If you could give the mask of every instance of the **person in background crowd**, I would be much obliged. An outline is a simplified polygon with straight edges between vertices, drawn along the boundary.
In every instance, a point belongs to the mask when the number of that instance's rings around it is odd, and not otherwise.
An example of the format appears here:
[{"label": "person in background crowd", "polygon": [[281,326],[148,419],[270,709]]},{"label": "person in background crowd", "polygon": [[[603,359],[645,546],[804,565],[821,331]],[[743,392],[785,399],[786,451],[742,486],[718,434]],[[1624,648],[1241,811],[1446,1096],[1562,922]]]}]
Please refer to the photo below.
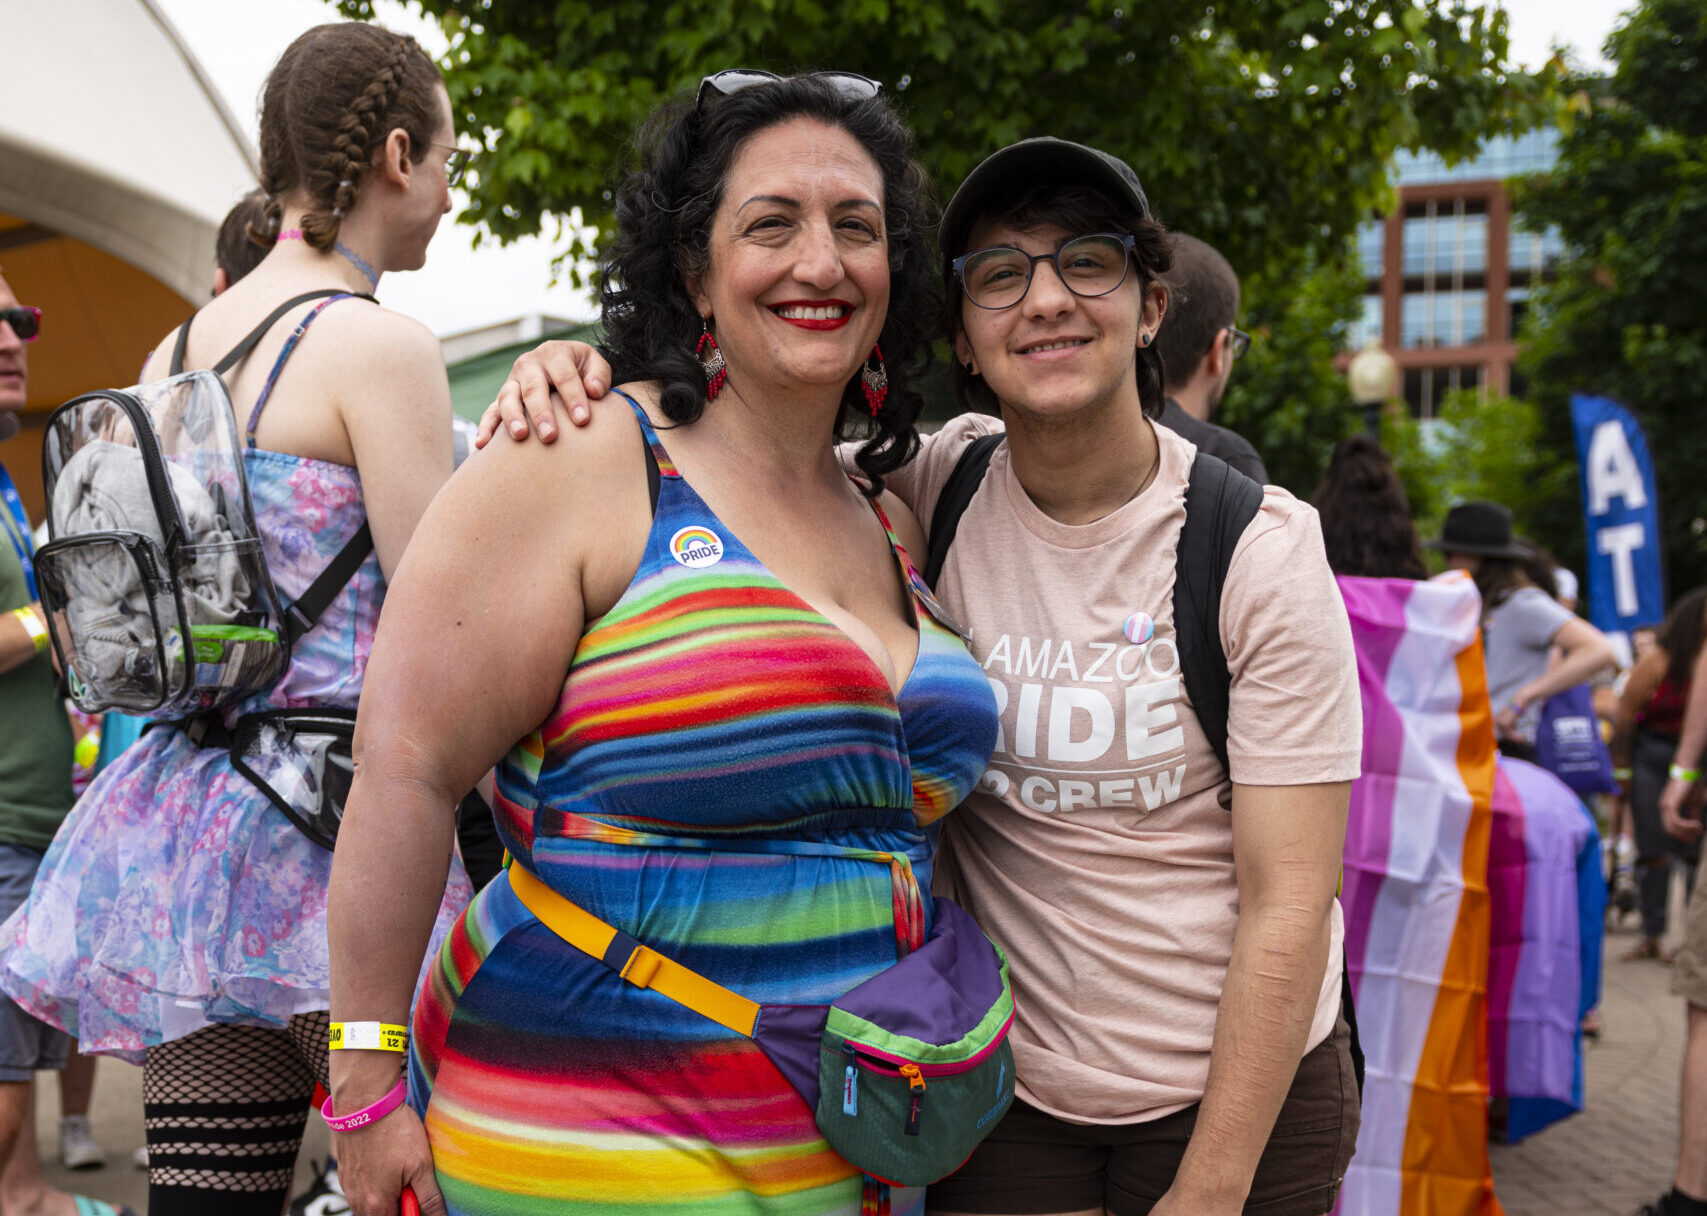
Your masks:
[{"label": "person in background crowd", "polygon": [[[0,521],[10,542],[0,546],[0,685],[0,915],[8,915],[25,901],[45,850],[72,805],[73,738],[49,650],[49,638],[35,590],[31,528],[9,476],[0,465]],[[28,1212],[54,1216],[113,1213],[113,1206],[48,1188],[41,1174],[35,1129],[34,1072],[65,1069],[71,1040],[63,1032],[36,1019],[6,996],[0,999],[0,1212]],[[0,438],[18,432],[17,412],[26,404],[28,371],[25,342],[35,340],[42,322],[38,310],[21,305],[4,279],[0,277]]]},{"label": "person in background crowd", "polygon": [[1198,449],[1216,456],[1261,485],[1268,480],[1262,460],[1248,440],[1210,421],[1224,394],[1236,363],[1249,347],[1250,335],[1236,328],[1240,298],[1240,283],[1229,263],[1216,249],[1194,237],[1175,232],[1172,237],[1172,267],[1166,279],[1171,293],[1168,312],[1155,340],[1163,370],[1167,399],[1158,422],[1189,439]]},{"label": "person in background crowd", "polygon": [[[95,1057],[82,1055],[73,1041],[66,1068],[60,1072],[61,1116],[58,1131],[59,1160],[68,1169],[97,1168],[105,1163],[106,1153],[94,1137],[89,1115],[94,1091]],[[259,265],[270,246],[258,243],[250,236],[250,228],[263,226],[266,197],[258,188],[249,192],[227,213],[218,232],[212,294],[217,297]],[[147,720],[111,710],[101,716],[98,733],[99,741],[92,775],[97,775],[128,747],[140,738]],[[147,1169],[149,1152],[145,1144],[132,1154],[135,1166]]]},{"label": "person in background crowd", "polygon": [[216,242],[216,266],[213,283],[213,294],[218,297],[257,267],[272,248],[272,243],[265,241],[267,194],[258,188],[249,192],[228,212],[221,225]]},{"label": "person in background crowd", "polygon": [[[1552,695],[1585,682],[1617,659],[1605,635],[1558,603],[1554,588],[1538,586],[1528,572],[1536,558],[1534,549],[1513,537],[1511,511],[1499,504],[1479,500],[1453,507],[1444,519],[1441,536],[1425,543],[1441,551],[1450,567],[1466,571],[1475,579],[1483,601],[1485,647],[1490,692],[1501,751],[1533,760],[1535,730],[1542,702]],[[1559,647],[1558,661],[1548,665],[1552,648]]]},{"label": "person in background crowd", "polygon": [[[165,378],[181,331],[185,368],[208,368],[285,302],[298,300],[227,377],[263,554],[283,599],[295,600],[366,525],[373,550],[296,646],[279,684],[224,711],[227,728],[242,714],[300,706],[354,709],[384,590],[426,506],[451,472],[450,400],[438,341],[424,326],[363,299],[384,271],[420,268],[460,167],[448,95],[432,60],[412,39],[354,22],[316,26],[293,41],[269,76],[263,93],[260,144],[266,209],[253,234],[270,250],[258,267],[164,339],[143,370],[144,380]],[[178,723],[153,727],[97,778],[54,839],[28,902],[5,927],[0,987],[43,1016],[79,1032],[84,1050],[145,1057],[144,1098],[150,1153],[150,1216],[277,1216],[283,1210],[314,1084],[326,1074],[328,988],[325,899],[333,854],[310,839],[233,767],[227,746],[204,746]],[[439,911],[444,930],[467,897],[458,867]]]},{"label": "person in background crowd", "polygon": [[[1686,917],[1683,942],[1676,957],[1671,980],[1671,991],[1686,1001],[1687,1029],[1680,1084],[1679,1148],[1672,1189],[1640,1212],[1638,1216],[1707,1216],[1707,875],[1698,870]],[[1702,647],[1689,674],[1690,690],[1660,805],[1662,827],[1681,841],[1699,843],[1703,837],[1702,798],[1699,769],[1707,748],[1707,646]]]},{"label": "person in background crowd", "polygon": [[1321,522],[1325,552],[1335,575],[1375,578],[1427,579],[1428,573],[1406,494],[1391,459],[1374,438],[1357,434],[1338,443],[1311,500]]},{"label": "person in background crowd", "polygon": [[1677,599],[1657,634],[1655,646],[1633,666],[1619,700],[1610,747],[1616,773],[1623,789],[1620,799],[1631,815],[1636,848],[1635,873],[1642,937],[1621,956],[1627,961],[1646,959],[1673,961],[1661,944],[1667,930],[1670,881],[1674,868],[1684,873],[1686,890],[1691,890],[1701,853],[1700,840],[1683,840],[1667,831],[1661,820],[1660,799],[1677,746],[1691,689],[1691,676],[1707,635],[1707,588],[1699,588]]}]

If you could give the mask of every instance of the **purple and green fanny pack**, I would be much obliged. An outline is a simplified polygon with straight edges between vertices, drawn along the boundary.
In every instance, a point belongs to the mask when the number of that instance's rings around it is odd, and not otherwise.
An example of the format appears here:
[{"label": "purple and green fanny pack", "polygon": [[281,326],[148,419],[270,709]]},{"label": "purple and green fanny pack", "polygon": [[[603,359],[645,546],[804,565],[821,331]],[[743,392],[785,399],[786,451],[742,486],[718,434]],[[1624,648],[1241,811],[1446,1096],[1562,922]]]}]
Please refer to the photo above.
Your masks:
[{"label": "purple and green fanny pack", "polygon": [[826,1006],[762,1005],[752,1038],[814,1109],[817,1126],[838,1154],[877,1179],[899,1185],[927,1185],[955,1172],[1007,1111],[1014,1097],[1013,1057],[1007,1040],[1015,1010],[1005,957],[956,903],[938,898],[932,933],[922,947]]},{"label": "purple and green fanny pack", "polygon": [[549,929],[638,986],[650,988],[752,1039],[814,1111],[816,1124],[836,1153],[873,1178],[897,1186],[929,1185],[957,1170],[1006,1113],[1014,1098],[1014,1067],[1008,1037],[1015,1013],[1007,960],[964,910],[948,899],[937,898],[931,934],[921,947],[829,1004],[757,1004],[654,951],[565,899],[519,865],[510,866],[510,882],[518,897]]}]

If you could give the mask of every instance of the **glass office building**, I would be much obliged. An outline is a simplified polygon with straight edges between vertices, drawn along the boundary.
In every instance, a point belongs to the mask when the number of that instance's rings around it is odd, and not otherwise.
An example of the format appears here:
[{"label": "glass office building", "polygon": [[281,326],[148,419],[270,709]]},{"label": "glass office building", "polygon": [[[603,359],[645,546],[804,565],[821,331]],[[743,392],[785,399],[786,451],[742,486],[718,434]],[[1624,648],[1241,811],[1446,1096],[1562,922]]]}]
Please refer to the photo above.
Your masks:
[{"label": "glass office building", "polygon": [[1548,274],[1562,249],[1557,233],[1529,233],[1513,227],[1505,182],[1509,177],[1548,169],[1556,160],[1558,133],[1550,129],[1487,141],[1478,157],[1450,168],[1435,154],[1401,153],[1394,163],[1400,205],[1393,213],[1361,226],[1355,249],[1367,285],[1361,313],[1348,332],[1348,346],[1355,350],[1371,337],[1379,338],[1401,368],[1403,394],[1416,418],[1432,417],[1446,392],[1463,387],[1513,393],[1514,340],[1533,282]]}]

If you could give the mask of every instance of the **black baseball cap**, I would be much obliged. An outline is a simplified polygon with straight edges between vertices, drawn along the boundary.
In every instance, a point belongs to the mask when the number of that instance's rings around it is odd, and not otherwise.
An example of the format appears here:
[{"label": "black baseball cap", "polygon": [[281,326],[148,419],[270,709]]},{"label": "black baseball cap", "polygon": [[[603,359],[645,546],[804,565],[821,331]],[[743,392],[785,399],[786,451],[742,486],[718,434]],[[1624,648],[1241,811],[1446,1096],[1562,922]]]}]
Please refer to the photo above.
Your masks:
[{"label": "black baseball cap", "polygon": [[1133,208],[1146,219],[1152,217],[1147,198],[1135,171],[1121,159],[1100,150],[1069,141],[1045,136],[1023,140],[1001,149],[980,163],[961,183],[945,209],[939,230],[939,246],[946,259],[960,255],[975,217],[993,209],[992,202],[1042,180],[1092,187]]}]

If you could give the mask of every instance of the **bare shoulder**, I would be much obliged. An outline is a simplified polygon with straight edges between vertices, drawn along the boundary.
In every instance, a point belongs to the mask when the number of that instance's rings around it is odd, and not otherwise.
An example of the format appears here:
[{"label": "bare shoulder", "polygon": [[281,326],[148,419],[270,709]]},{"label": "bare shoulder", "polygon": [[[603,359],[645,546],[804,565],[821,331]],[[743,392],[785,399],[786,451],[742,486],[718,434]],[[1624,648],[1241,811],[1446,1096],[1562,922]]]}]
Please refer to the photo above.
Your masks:
[{"label": "bare shoulder", "polygon": [[152,349],[145,359],[138,377],[138,384],[145,384],[166,378],[170,373],[171,359],[181,325],[170,330],[156,347]]},{"label": "bare shoulder", "polygon": [[338,344],[342,355],[360,360],[369,368],[377,361],[386,363],[413,364],[425,361],[442,368],[443,358],[439,340],[427,326],[412,317],[358,300],[340,300],[333,307],[337,312],[337,332],[346,340]]},{"label": "bare shoulder", "polygon": [[[499,476],[499,469],[521,475],[571,479],[576,487],[605,484],[626,478],[632,471],[644,472],[644,443],[634,411],[613,392],[612,408],[594,409],[587,425],[567,428],[554,444],[542,444],[531,434],[517,441],[502,427],[484,449],[470,456],[467,466],[493,470],[490,475]],[[646,406],[647,396],[626,384],[614,392],[626,392]]]},{"label": "bare shoulder", "polygon": [[634,579],[652,522],[643,435],[630,408],[594,409],[588,426],[564,428],[557,442],[546,446],[532,437],[517,442],[501,430],[485,448],[469,456],[432,508],[486,520],[483,562],[506,554],[518,560],[536,560],[541,551],[554,551],[572,561],[578,572],[580,598],[589,621],[607,612]]}]

